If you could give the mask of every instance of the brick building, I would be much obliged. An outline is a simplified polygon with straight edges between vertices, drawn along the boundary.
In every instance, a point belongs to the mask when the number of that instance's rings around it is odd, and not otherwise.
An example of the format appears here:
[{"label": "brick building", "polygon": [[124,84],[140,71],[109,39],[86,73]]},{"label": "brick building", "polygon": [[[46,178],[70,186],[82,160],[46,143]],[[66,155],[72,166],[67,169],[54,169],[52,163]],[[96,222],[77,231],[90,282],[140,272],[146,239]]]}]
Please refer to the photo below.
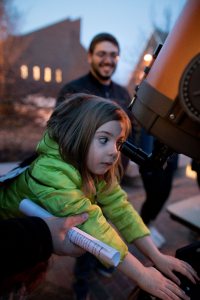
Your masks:
[{"label": "brick building", "polygon": [[156,29],[150,37],[144,49],[141,53],[139,60],[130,77],[130,79],[128,83],[127,88],[130,94],[130,95],[134,95],[135,91],[135,87],[139,84],[143,78],[144,74],[144,69],[150,65],[152,58],[152,56],[154,52],[159,44],[163,44],[168,34],[168,33],[162,31],[158,29]]},{"label": "brick building", "polygon": [[85,73],[89,68],[87,62],[87,52],[81,44],[80,41],[80,19],[73,21],[68,19],[24,35],[14,36],[9,37],[3,45],[1,44],[1,52],[4,58],[4,65],[3,66],[4,72],[0,79],[1,91],[0,97],[4,99],[14,99],[31,94],[40,94],[47,96],[55,97],[63,84]]}]

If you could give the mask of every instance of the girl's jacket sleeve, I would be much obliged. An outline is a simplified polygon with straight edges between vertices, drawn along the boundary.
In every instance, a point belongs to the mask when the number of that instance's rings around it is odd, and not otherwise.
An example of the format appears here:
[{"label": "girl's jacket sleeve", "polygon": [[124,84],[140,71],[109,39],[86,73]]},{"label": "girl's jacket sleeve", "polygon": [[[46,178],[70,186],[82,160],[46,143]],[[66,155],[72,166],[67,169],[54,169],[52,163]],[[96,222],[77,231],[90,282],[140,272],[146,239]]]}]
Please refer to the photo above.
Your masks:
[{"label": "girl's jacket sleeve", "polygon": [[26,180],[28,183],[28,187],[30,192],[28,196],[31,200],[36,202],[54,215],[60,217],[68,216],[78,214],[84,212],[88,212],[89,216],[88,220],[83,224],[78,227],[89,234],[113,247],[119,251],[121,255],[121,261],[126,256],[128,249],[126,245],[114,228],[109,224],[104,216],[100,207],[93,200],[86,197],[81,190],[81,178],[79,172],[72,166],[58,159],[50,158],[44,158],[40,157],[37,161],[27,172],[27,176]]},{"label": "girl's jacket sleeve", "polygon": [[127,199],[127,195],[125,191],[121,189],[120,185],[117,182],[110,193],[98,192],[98,202],[102,210],[104,215],[112,222],[121,234],[124,239],[129,243],[134,241],[135,239],[143,237],[150,234],[148,229],[137,212],[130,203]]}]

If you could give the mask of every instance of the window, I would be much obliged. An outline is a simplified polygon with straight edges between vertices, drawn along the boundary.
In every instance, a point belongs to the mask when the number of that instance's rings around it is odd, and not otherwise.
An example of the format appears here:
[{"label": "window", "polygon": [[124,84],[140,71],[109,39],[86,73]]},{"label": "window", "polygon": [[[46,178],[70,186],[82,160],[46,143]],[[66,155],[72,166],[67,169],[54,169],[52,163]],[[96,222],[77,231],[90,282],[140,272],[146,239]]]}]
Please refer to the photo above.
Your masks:
[{"label": "window", "polygon": [[20,70],[21,78],[24,79],[28,78],[28,67],[26,65],[22,65],[20,68]]},{"label": "window", "polygon": [[63,82],[62,81],[62,70],[60,69],[56,69],[55,72],[55,79],[57,83]]},{"label": "window", "polygon": [[52,75],[51,68],[47,67],[45,68],[44,69],[44,81],[46,82],[50,82],[51,80]]},{"label": "window", "polygon": [[34,66],[33,69],[33,79],[37,81],[40,80],[40,67],[38,66]]}]

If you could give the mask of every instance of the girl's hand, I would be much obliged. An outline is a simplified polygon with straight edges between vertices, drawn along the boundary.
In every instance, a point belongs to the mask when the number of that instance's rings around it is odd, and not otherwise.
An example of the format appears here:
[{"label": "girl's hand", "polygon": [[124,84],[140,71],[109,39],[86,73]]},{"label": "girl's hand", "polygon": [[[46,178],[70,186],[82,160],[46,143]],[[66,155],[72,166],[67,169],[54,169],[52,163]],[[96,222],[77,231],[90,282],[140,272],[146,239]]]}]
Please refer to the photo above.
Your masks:
[{"label": "girl's hand", "polygon": [[186,293],[182,290],[172,281],[163,276],[159,271],[152,267],[148,267],[150,268],[145,268],[145,270],[143,273],[142,280],[139,280],[138,284],[140,288],[146,291],[152,295],[158,297],[159,299],[166,300],[179,300],[181,299],[186,300],[191,299],[185,294]]},{"label": "girl's hand", "polygon": [[196,282],[200,280],[196,272],[192,267],[192,266],[187,263],[188,262],[183,261],[171,256],[160,253],[156,258],[154,261],[155,264],[157,268],[169,278],[173,280],[176,284],[180,285],[180,281],[178,277],[175,275],[173,271],[179,272],[180,273],[188,278],[191,282],[195,284]]}]

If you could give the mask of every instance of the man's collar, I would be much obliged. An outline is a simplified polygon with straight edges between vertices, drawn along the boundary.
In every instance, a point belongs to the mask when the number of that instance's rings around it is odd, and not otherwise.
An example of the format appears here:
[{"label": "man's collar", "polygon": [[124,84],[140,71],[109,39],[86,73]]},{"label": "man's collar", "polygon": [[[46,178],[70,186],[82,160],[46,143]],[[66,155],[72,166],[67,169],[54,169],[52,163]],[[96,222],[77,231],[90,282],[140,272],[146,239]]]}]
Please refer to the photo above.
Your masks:
[{"label": "man's collar", "polygon": [[88,75],[93,82],[97,85],[104,87],[110,88],[111,87],[113,83],[111,79],[110,85],[109,83],[108,85],[102,83],[93,75],[91,71],[88,73]]}]

